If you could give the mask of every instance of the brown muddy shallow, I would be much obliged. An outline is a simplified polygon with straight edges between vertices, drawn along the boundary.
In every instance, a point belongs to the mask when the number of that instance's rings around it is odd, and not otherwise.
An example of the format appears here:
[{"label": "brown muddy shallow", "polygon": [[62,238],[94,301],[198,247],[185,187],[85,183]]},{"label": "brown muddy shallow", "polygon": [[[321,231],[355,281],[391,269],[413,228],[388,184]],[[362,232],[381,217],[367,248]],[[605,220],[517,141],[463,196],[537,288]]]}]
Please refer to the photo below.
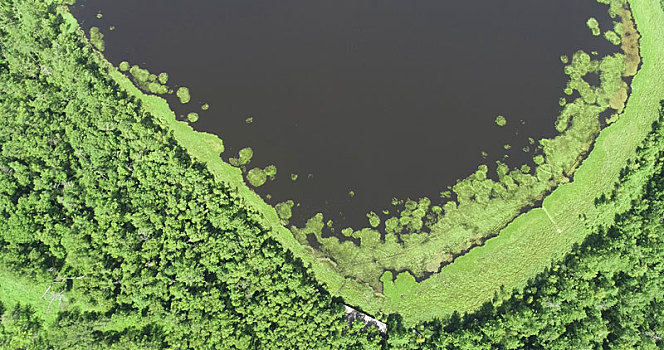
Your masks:
[{"label": "brown muddy shallow", "polygon": [[[196,110],[201,117],[194,127],[221,136],[226,146],[224,160],[237,154],[238,150],[249,145],[255,150],[251,166],[278,165],[277,179],[256,190],[262,195],[272,194],[271,204],[290,199],[302,204],[294,210],[294,222],[299,224],[318,211],[342,226],[367,226],[366,212],[388,209],[392,198],[437,198],[441,190],[474,171],[480,163],[492,164],[506,154],[503,145],[510,144],[508,163],[516,165],[529,161],[533,154],[521,151],[531,137],[536,139],[553,135],[565,78],[559,57],[582,49],[603,54],[617,50],[602,37],[594,37],[584,23],[591,16],[598,19],[604,30],[609,22],[606,8],[592,0],[517,0],[513,1],[373,0],[203,0],[187,1],[165,0],[79,0],[72,10],[84,27],[99,26],[105,35],[107,58],[116,65],[125,59],[155,72],[168,71],[171,86],[186,85],[191,89],[192,101],[186,106],[179,105],[176,98],[168,98],[180,116]],[[509,123],[503,128],[495,126],[496,115],[504,115]],[[208,112],[198,110],[205,101],[212,106]],[[300,175],[296,182],[290,180],[291,172]],[[245,122],[246,117],[254,117],[251,125]]]}]

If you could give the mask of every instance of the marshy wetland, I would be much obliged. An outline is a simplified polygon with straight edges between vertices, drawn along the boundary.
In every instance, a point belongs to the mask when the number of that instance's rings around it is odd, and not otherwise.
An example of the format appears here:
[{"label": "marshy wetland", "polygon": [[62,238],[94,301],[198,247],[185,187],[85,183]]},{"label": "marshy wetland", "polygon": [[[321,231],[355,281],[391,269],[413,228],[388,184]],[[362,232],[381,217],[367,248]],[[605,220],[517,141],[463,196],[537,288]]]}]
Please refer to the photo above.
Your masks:
[{"label": "marshy wetland", "polygon": [[[513,225],[514,218],[534,207],[540,207],[547,221],[532,220],[536,228],[547,226],[560,234],[577,221],[559,222],[541,201],[559,186],[571,183],[603,127],[619,122],[630,91],[629,84],[639,66],[638,35],[625,2],[615,0],[608,6],[593,1],[481,2],[334,2],[200,1],[194,5],[165,0],[156,6],[146,3],[80,1],[73,11],[83,26],[98,38],[97,26],[104,32],[103,42],[96,44],[110,61],[135,78],[143,74],[136,85],[149,92],[166,89],[155,82],[159,79],[121,62],[128,61],[156,73],[167,72],[172,94],[164,94],[181,121],[188,120],[198,130],[218,135],[224,142],[223,160],[243,170],[246,181],[266,202],[272,204],[290,230],[284,244],[314,262],[314,270],[331,291],[369,310],[402,310],[397,305],[411,307],[417,290],[426,292],[435,285],[452,286],[441,279],[443,268]],[[587,193],[599,195],[603,188],[592,184]],[[634,133],[645,130],[640,124]]]}]

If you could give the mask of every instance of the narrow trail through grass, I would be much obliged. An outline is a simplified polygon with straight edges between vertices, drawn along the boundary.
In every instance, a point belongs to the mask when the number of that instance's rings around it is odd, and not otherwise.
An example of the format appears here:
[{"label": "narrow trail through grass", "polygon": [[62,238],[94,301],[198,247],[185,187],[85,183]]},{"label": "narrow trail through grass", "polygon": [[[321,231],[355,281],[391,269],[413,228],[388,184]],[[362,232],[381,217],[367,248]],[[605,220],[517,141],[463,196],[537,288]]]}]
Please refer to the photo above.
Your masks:
[{"label": "narrow trail through grass", "polygon": [[542,208],[545,213],[549,219],[556,229],[556,230],[558,233],[562,233],[562,231],[560,228],[556,223],[553,218],[550,214],[546,208],[547,207],[542,206]]}]

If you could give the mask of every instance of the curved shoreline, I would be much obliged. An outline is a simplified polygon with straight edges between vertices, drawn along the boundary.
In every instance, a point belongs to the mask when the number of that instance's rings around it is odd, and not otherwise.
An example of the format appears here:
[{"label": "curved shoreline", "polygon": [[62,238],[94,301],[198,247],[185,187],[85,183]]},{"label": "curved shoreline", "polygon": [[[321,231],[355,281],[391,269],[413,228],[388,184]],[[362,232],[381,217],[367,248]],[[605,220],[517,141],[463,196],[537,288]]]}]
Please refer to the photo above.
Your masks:
[{"label": "curved shoreline", "polygon": [[[454,311],[462,312],[475,310],[503,289],[507,292],[524,285],[527,280],[567,253],[575,243],[580,242],[590,231],[586,224],[611,224],[615,214],[624,211],[631,201],[627,198],[614,207],[600,210],[594,206],[594,199],[613,190],[613,186],[621,170],[634,155],[637,148],[649,132],[651,124],[656,119],[659,101],[664,95],[664,88],[657,78],[657,72],[664,71],[664,62],[659,58],[664,57],[664,29],[660,25],[664,20],[664,14],[657,0],[630,0],[637,27],[642,35],[641,46],[642,66],[633,80],[631,96],[622,115],[614,124],[610,125],[598,137],[593,150],[574,175],[574,181],[561,186],[542,201],[549,215],[541,208],[535,208],[517,218],[497,236],[442,269],[440,274],[421,283],[416,292],[410,295],[407,302],[393,298],[392,302],[398,304],[394,311],[409,315],[408,323],[412,324]],[[424,304],[426,300],[436,300],[436,304],[428,301],[426,310],[412,310],[410,306]],[[551,220],[555,220],[563,234],[558,234]],[[599,188],[594,194],[592,188]]]},{"label": "curved shoreline", "polygon": [[[504,251],[496,256],[492,256],[500,247],[514,254],[516,247],[502,245],[507,241],[518,241],[521,246],[530,239],[540,241],[551,234],[552,228],[541,208],[530,209],[527,213],[519,215],[494,237],[485,241],[485,245],[473,249],[450,264],[439,269],[439,273],[419,284],[414,294],[405,299],[393,300],[377,297],[358,282],[344,278],[322,259],[312,255],[307,248],[300,245],[289,230],[282,226],[275,210],[245,185],[239,170],[221,161],[219,155],[223,149],[223,143],[216,136],[195,131],[186,123],[177,121],[167,102],[160,97],[145,95],[140,91],[121,73],[99,55],[115,81],[132,95],[144,102],[148,110],[173,131],[175,137],[193,157],[205,163],[217,179],[235,187],[238,195],[261,216],[263,225],[271,228],[276,239],[287,249],[310,266],[319,280],[327,285],[329,291],[343,291],[342,295],[348,302],[374,314],[400,312],[409,323],[420,321],[455,310],[469,312],[494,296],[494,292],[504,285],[509,289],[519,286],[577,241],[587,233],[583,223],[578,223],[578,218],[563,226],[565,232],[572,232],[569,239],[553,238],[544,251],[535,255],[533,263],[526,268],[520,268],[524,263],[509,253],[506,260],[516,262],[506,268],[503,260],[500,269],[486,265],[487,261],[506,256]],[[617,174],[634,152],[642,138],[636,135],[644,135],[650,124],[646,117],[637,115],[664,95],[661,86],[657,91],[658,95],[649,91],[638,94],[641,88],[651,86],[658,71],[663,71],[661,62],[656,62],[655,57],[664,57],[664,36],[656,25],[662,22],[662,8],[653,0],[631,0],[635,19],[649,45],[648,55],[643,53],[643,66],[633,81],[633,89],[624,112],[617,122],[607,127],[611,132],[608,137],[604,129],[596,139],[594,144],[601,147],[594,147],[575,173],[573,182],[560,185],[542,202],[554,218],[567,217],[567,205],[574,202],[588,209],[588,197],[555,200],[566,196],[583,186],[597,187],[593,171],[599,168],[604,174],[608,173],[605,163],[609,163],[609,171]],[[622,158],[618,161],[606,158],[616,140],[624,141],[620,129],[615,126],[623,124],[630,127],[634,133],[626,136],[630,149],[621,153]],[[612,188],[613,183],[612,179],[603,182],[597,196]],[[412,310],[413,305],[423,304],[431,306],[426,310]],[[482,277],[492,272],[498,275],[483,281]],[[594,212],[591,207],[594,217],[606,217],[611,215]],[[515,234],[522,230],[529,232],[519,237]],[[628,147],[621,141],[620,146]],[[608,158],[615,156],[615,151]]]}]

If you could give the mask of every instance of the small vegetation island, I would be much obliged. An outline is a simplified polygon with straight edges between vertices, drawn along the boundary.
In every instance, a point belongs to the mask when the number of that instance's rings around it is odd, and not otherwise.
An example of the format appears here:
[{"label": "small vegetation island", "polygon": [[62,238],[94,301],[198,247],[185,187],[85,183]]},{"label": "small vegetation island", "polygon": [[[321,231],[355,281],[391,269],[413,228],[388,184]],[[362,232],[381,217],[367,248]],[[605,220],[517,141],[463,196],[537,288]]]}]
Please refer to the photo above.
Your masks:
[{"label": "small vegetation island", "polygon": [[[364,228],[339,227],[319,213],[299,226],[291,220],[299,204],[290,199],[272,206],[254,191],[282,175],[294,186],[313,176],[293,173],[275,165],[253,166],[254,148],[245,147],[229,155],[218,136],[197,131],[190,125],[203,118],[211,105],[195,100],[196,88],[169,85],[169,76],[123,61],[116,67],[106,59],[105,26],[84,30],[70,11],[75,0],[0,0],[0,349],[655,349],[664,347],[664,51],[664,0],[596,0],[608,11],[611,23],[590,17],[585,24],[593,35],[614,45],[617,51],[603,56],[582,50],[559,58],[567,80],[555,125],[557,135],[529,142],[535,151],[532,162],[514,168],[503,162],[478,166],[475,172],[441,192],[441,198],[393,199],[394,209],[368,212]],[[520,121],[498,111],[487,120],[501,131]],[[246,115],[243,124],[249,128],[259,125],[261,118]],[[363,196],[359,188],[348,187],[348,201]],[[166,99],[189,111],[177,114]]]}]

